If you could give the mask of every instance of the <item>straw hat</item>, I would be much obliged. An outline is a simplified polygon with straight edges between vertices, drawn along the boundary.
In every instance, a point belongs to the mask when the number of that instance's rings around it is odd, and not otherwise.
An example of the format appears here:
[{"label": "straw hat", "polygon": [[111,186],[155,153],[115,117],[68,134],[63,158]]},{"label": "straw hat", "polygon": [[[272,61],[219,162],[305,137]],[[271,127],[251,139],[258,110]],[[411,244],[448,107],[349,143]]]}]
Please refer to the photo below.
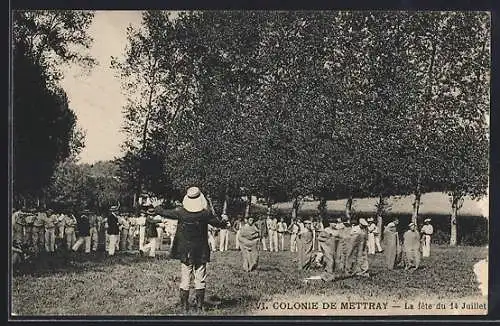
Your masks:
[{"label": "straw hat", "polygon": [[423,221],[426,222],[431,222],[431,219],[429,218],[427,218]]},{"label": "straw hat", "polygon": [[414,226],[415,226],[415,223],[411,222],[410,224],[409,222],[409,227]]},{"label": "straw hat", "polygon": [[156,210],[152,207],[151,207],[147,209],[146,214],[149,215],[156,215]]},{"label": "straw hat", "polygon": [[187,191],[185,196],[184,196],[182,204],[183,206],[186,211],[195,213],[196,212],[200,212],[205,209],[206,209],[208,205],[205,197],[198,187],[190,187]]},{"label": "straw hat", "polygon": [[119,210],[118,206],[111,206],[110,209],[111,212],[117,212]]},{"label": "straw hat", "polygon": [[366,220],[369,222],[373,222],[374,220],[374,218],[372,217],[370,217]]}]

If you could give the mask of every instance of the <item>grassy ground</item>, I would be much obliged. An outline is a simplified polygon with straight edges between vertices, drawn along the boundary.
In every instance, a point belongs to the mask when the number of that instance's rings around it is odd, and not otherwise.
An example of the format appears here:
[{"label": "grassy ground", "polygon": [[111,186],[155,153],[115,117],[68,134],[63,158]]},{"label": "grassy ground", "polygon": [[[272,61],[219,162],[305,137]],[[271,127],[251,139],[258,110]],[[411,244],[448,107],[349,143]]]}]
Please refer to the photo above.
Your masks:
[{"label": "grassy ground", "polygon": [[[431,257],[423,260],[422,268],[412,273],[402,270],[387,271],[384,267],[383,254],[378,254],[370,257],[370,278],[351,278],[329,282],[317,281],[305,283],[304,277],[321,274],[319,270],[301,271],[296,269],[295,254],[288,251],[276,253],[260,252],[259,270],[247,274],[242,270],[240,252],[235,250],[212,253],[212,262],[208,264],[207,291],[208,301],[218,301],[219,305],[205,313],[212,315],[240,315],[256,313],[257,304],[283,298],[297,298],[306,296],[326,296],[350,300],[371,300],[380,299],[397,301],[415,298],[457,299],[465,297],[481,298],[472,265],[487,256],[487,248],[477,247],[459,247],[433,246]],[[175,307],[178,300],[179,262],[167,259],[165,252],[161,252],[157,259],[149,259],[135,254],[122,252],[113,257],[106,257],[101,254],[86,257],[83,253],[72,257],[58,253],[54,256],[41,256],[29,266],[16,272],[12,280],[12,312],[18,315],[165,315],[182,313]]]}]

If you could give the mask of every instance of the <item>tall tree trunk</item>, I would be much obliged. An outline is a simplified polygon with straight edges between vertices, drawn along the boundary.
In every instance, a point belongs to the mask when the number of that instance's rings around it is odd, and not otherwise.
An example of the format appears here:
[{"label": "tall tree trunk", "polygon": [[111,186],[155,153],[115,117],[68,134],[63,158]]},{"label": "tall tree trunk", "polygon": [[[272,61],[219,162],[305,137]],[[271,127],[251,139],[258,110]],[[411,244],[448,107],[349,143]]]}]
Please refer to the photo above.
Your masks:
[{"label": "tall tree trunk", "polygon": [[383,240],[383,216],[385,213],[386,201],[386,199],[383,195],[379,195],[379,201],[377,207],[376,221],[377,229],[379,230],[380,234],[380,239]]},{"label": "tall tree trunk", "polygon": [[417,218],[419,213],[419,209],[421,196],[420,192],[415,192],[415,198],[413,204],[413,210],[411,222],[416,224],[417,222]]},{"label": "tall tree trunk", "polygon": [[300,198],[298,197],[296,197],[293,202],[292,211],[292,218],[297,218],[299,209],[300,207]]},{"label": "tall tree trunk", "polygon": [[350,195],[346,202],[345,213],[346,217],[350,220],[351,219],[352,205],[353,199],[352,195]]},{"label": "tall tree trunk", "polygon": [[133,207],[136,208],[137,206],[137,193],[134,193],[133,196]]},{"label": "tall tree trunk", "polygon": [[383,195],[379,195],[379,199],[377,205],[376,204],[377,210],[377,215],[383,216],[385,214],[386,206],[386,199]]},{"label": "tall tree trunk", "polygon": [[252,197],[251,195],[247,195],[247,199],[246,204],[244,216],[246,218],[248,218],[250,214],[250,212]]},{"label": "tall tree trunk", "polygon": [[222,210],[222,214],[227,214],[228,199],[229,199],[228,187],[226,187],[224,198],[223,208]]},{"label": "tall tree trunk", "polygon": [[327,201],[325,197],[323,196],[321,196],[320,199],[320,201],[318,205],[318,208],[321,221],[323,221],[326,216],[327,210]]},{"label": "tall tree trunk", "polygon": [[457,244],[457,230],[456,219],[458,210],[456,206],[452,204],[452,209],[450,221],[450,227],[451,225],[450,232],[450,246],[456,246]]},{"label": "tall tree trunk", "polygon": [[461,195],[454,194],[452,197],[451,217],[450,218],[450,246],[456,246],[457,244],[457,220],[458,212],[462,206],[463,204],[463,198]]},{"label": "tall tree trunk", "polygon": [[377,227],[379,231],[380,240],[383,240],[383,233],[384,229],[383,224],[383,219],[382,215],[377,215],[376,219]]},{"label": "tall tree trunk", "polygon": [[420,203],[421,197],[421,176],[419,172],[417,183],[417,186],[414,194],[415,196],[415,198],[413,204],[413,210],[412,217],[411,221],[417,225],[417,220],[419,212]]}]

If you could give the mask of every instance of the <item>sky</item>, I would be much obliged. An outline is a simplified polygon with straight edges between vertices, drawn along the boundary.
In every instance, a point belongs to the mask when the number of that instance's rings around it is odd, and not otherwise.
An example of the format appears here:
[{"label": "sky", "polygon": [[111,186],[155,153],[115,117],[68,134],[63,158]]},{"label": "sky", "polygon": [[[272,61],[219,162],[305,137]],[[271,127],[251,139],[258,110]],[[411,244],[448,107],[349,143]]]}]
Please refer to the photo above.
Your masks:
[{"label": "sky", "polygon": [[126,46],[126,29],[129,25],[138,26],[141,21],[141,11],[97,11],[92,24],[89,28],[89,34],[93,37],[94,41],[89,53],[97,59],[98,63],[87,75],[79,66],[70,66],[65,69],[62,85],[68,95],[70,107],[77,115],[78,126],[86,131],[86,145],[80,155],[80,162],[85,163],[93,163],[100,160],[107,160],[121,156],[120,144],[124,141],[124,135],[120,132],[123,120],[122,109],[126,101],[121,92],[120,80],[115,77],[115,72],[110,68],[111,56],[122,57]]}]

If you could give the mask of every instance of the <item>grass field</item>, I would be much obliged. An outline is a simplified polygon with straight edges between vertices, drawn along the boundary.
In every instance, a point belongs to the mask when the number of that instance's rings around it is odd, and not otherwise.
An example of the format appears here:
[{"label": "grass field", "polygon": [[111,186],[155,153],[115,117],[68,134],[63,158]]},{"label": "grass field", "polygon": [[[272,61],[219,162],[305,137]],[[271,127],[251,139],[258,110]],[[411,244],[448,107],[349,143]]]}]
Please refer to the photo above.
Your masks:
[{"label": "grass field", "polygon": [[[208,264],[207,291],[208,302],[219,301],[218,305],[203,313],[210,315],[234,315],[257,314],[259,304],[283,299],[319,297],[351,301],[384,300],[392,302],[423,298],[448,301],[455,299],[467,298],[482,300],[473,269],[473,264],[486,257],[488,249],[483,247],[459,247],[433,246],[431,257],[423,260],[422,268],[414,272],[408,272],[401,269],[388,271],[384,268],[383,255],[379,254],[370,257],[370,278],[351,278],[329,282],[318,281],[304,282],[304,277],[321,274],[321,270],[301,271],[296,269],[295,254],[288,251],[276,253],[260,252],[259,270],[247,274],[242,270],[240,252],[235,250],[212,253],[212,262]],[[163,251],[158,258],[153,260],[134,254],[120,253],[114,257],[95,256],[87,257],[82,253],[68,259],[61,254],[51,257],[42,256],[30,266],[17,272],[12,281],[12,311],[17,315],[163,315],[182,314],[175,305],[178,301],[179,262],[167,259]]]}]

